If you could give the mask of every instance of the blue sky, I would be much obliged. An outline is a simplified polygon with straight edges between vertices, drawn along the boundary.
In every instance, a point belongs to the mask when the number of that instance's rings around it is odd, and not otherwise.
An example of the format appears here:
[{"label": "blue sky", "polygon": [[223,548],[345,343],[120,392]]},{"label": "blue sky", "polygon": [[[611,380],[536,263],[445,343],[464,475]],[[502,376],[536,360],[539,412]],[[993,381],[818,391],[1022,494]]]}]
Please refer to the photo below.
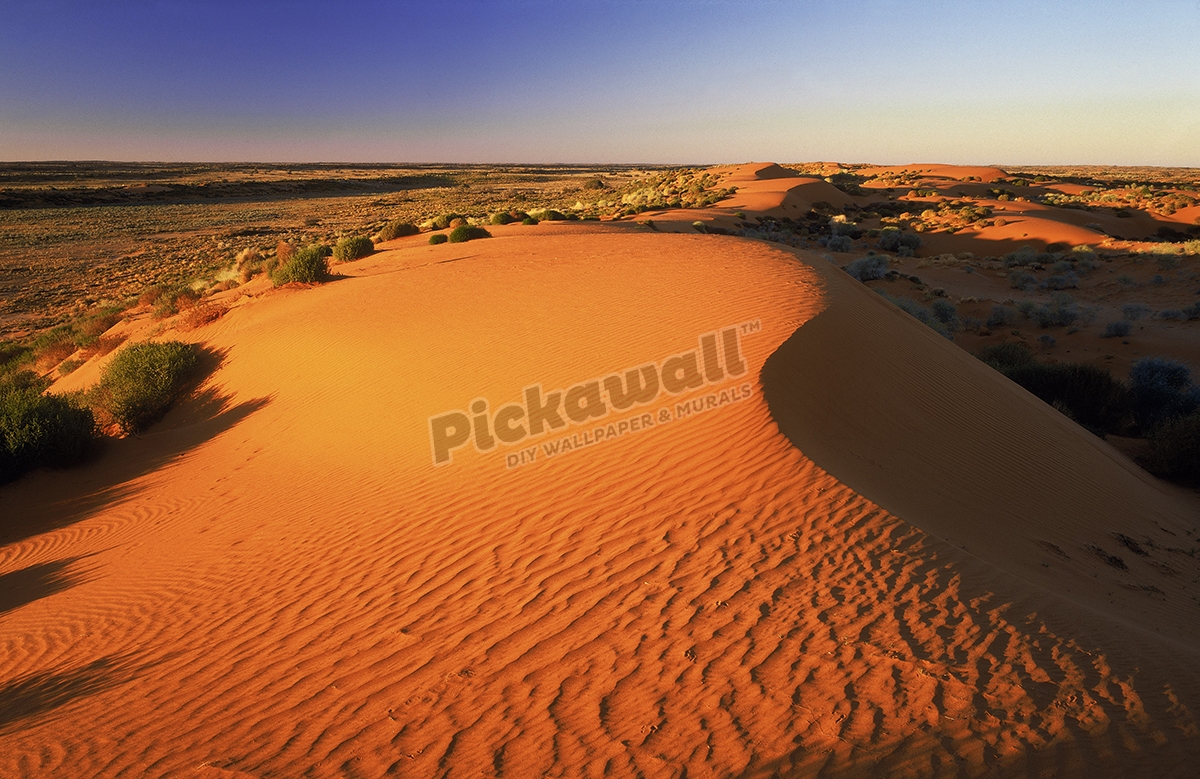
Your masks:
[{"label": "blue sky", "polygon": [[267,0],[0,0],[0,159],[210,160],[436,162],[624,162],[713,163],[753,160],[1052,164],[1200,165],[1200,0],[1062,2],[893,0],[559,0],[415,2]]}]

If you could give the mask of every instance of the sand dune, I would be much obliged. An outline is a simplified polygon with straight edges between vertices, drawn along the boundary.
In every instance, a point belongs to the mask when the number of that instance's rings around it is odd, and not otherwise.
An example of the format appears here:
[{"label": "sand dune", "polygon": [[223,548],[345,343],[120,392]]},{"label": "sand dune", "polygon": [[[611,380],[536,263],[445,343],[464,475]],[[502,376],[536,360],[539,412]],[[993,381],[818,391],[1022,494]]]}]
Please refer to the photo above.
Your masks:
[{"label": "sand dune", "polygon": [[[70,472],[34,474],[0,491],[0,510],[11,527],[0,551],[0,776],[725,776],[1187,776],[1198,751],[1195,527],[1186,502],[1143,477],[1118,455],[813,255],[726,236],[655,234],[642,226],[545,225],[495,228],[495,239],[432,247],[412,240],[341,269],[347,278],[311,289],[256,290],[215,323],[186,334],[223,358],[199,395],[143,437],[118,442],[96,464]],[[691,353],[706,383],[509,445],[455,447],[451,463],[433,466],[430,419],[487,400],[490,415],[539,384],[544,395],[649,366],[685,365]],[[814,197],[830,185],[764,168],[741,172],[738,197],[769,210]],[[712,373],[705,337],[736,328],[743,372],[726,348]],[[509,456],[537,446],[536,459],[509,469]]]}]

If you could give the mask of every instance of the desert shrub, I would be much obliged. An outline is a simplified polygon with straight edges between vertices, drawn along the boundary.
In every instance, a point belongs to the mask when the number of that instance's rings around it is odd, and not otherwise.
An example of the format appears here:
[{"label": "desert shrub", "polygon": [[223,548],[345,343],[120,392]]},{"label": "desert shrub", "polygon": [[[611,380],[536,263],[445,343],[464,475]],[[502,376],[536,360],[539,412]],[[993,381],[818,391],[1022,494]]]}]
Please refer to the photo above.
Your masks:
[{"label": "desert shrub", "polygon": [[399,220],[394,220],[386,224],[380,230],[378,236],[380,242],[389,241],[397,238],[410,236],[418,234],[420,231],[418,227],[410,223]]},{"label": "desert shrub", "polygon": [[1079,279],[1078,275],[1073,271],[1066,272],[1068,273],[1052,275],[1040,286],[1046,289],[1055,290],[1073,289],[1078,287]]},{"label": "desert shrub", "polygon": [[189,330],[201,327],[219,318],[228,311],[225,307],[209,302],[204,302],[185,312],[180,321],[184,329]]},{"label": "desert shrub", "polygon": [[960,325],[957,309],[954,304],[947,300],[943,299],[937,299],[932,302],[930,308],[934,317],[952,332],[958,330]]},{"label": "desert shrub", "polygon": [[562,221],[568,218],[561,212],[554,209],[544,209],[544,210],[537,212],[537,218],[541,221]]},{"label": "desert shrub", "polygon": [[888,226],[881,229],[877,245],[881,249],[887,251],[896,251],[900,246],[901,231],[896,226]]},{"label": "desert shrub", "polygon": [[537,219],[531,216],[525,216],[521,221],[522,225],[530,226],[539,224]]},{"label": "desert shrub", "polygon": [[368,256],[374,252],[374,245],[370,238],[363,236],[341,238],[333,249],[333,258],[340,262],[347,262]]},{"label": "desert shrub", "polygon": [[446,243],[448,239],[447,235],[440,233],[436,233],[429,236],[429,243],[432,245],[436,245]]},{"label": "desert shrub", "polygon": [[1167,420],[1188,414],[1200,407],[1200,389],[1192,384],[1189,367],[1182,363],[1158,357],[1147,357],[1134,363],[1130,372],[1130,402],[1135,423],[1144,433],[1148,433]]},{"label": "desert shrub", "polygon": [[1200,485],[1200,413],[1194,412],[1188,415],[1169,420],[1152,431],[1148,437],[1149,449],[1145,464],[1148,470],[1161,477],[1191,485]]},{"label": "desert shrub", "polygon": [[494,225],[504,225],[509,224],[515,221],[515,218],[507,212],[501,212],[491,215],[489,222]]},{"label": "desert shrub", "polygon": [[861,237],[863,233],[857,223],[846,221],[832,221],[830,224],[832,235],[849,237],[851,239],[857,239]]},{"label": "desert shrub", "polygon": [[1057,342],[1055,337],[1048,334],[1039,335],[1038,342],[1047,348],[1051,348],[1055,346]]},{"label": "desert shrub", "polygon": [[105,368],[99,383],[89,394],[89,399],[103,421],[116,423],[126,435],[140,432],[159,419],[186,388],[198,364],[199,352],[195,345],[175,341],[139,343],[126,347],[116,354]]},{"label": "desert shrub", "polygon": [[996,328],[1010,326],[1016,323],[1018,314],[1017,310],[1012,307],[997,304],[993,306],[985,323],[988,328]]},{"label": "desert shrub", "polygon": [[881,255],[870,255],[853,260],[844,269],[849,275],[863,282],[880,279],[884,277],[888,270],[888,259]]},{"label": "desert shrub", "polygon": [[976,357],[999,372],[1004,373],[1011,369],[1035,363],[1035,358],[1031,349],[1022,342],[1011,342],[984,348],[977,353]]},{"label": "desert shrub", "polygon": [[950,329],[937,318],[929,308],[925,308],[915,301],[905,297],[891,297],[884,289],[877,289],[879,294],[902,310],[915,318],[947,339],[953,340],[953,335]]},{"label": "desert shrub", "polygon": [[447,213],[434,218],[432,221],[432,228],[438,230],[442,230],[451,226],[451,222],[464,217],[460,214],[454,213]]},{"label": "desert shrub", "polygon": [[901,235],[899,242],[901,251],[906,249],[911,250],[915,250],[921,246],[922,240],[920,236],[914,233],[906,233]]},{"label": "desert shrub", "polygon": [[1197,301],[1184,308],[1181,312],[1186,319],[1191,320],[1200,319],[1200,301]]},{"label": "desert shrub", "polygon": [[318,283],[324,281],[328,278],[328,263],[329,247],[318,244],[314,244],[297,252],[271,274],[273,283],[277,287],[291,282],[312,283]]},{"label": "desert shrub", "polygon": [[1025,314],[1042,328],[1071,325],[1085,317],[1072,297],[1064,293],[1058,292],[1052,295],[1050,303],[1031,306]]},{"label": "desert shrub", "polygon": [[1123,338],[1129,335],[1131,331],[1131,323],[1125,320],[1121,320],[1107,323],[1101,337],[1106,338],[1118,337]]},{"label": "desert shrub", "polygon": [[39,467],[61,467],[79,462],[86,456],[95,438],[93,413],[72,399],[43,393],[37,376],[27,371],[0,377],[0,483],[11,481],[27,471]]},{"label": "desert shrub", "polygon": [[852,247],[852,241],[849,236],[841,235],[836,235],[829,238],[826,245],[831,251],[840,252],[849,252]]},{"label": "desert shrub", "polygon": [[1107,371],[1096,366],[1081,364],[1045,364],[1032,361],[1001,371],[1010,379],[1048,404],[1057,406],[1080,424],[1095,433],[1114,432],[1120,429],[1128,415],[1130,406],[1130,390]]},{"label": "desert shrub", "polygon": [[1014,251],[1003,256],[1004,267],[1024,266],[1032,265],[1036,261],[1038,254],[1031,246],[1025,245]]},{"label": "desert shrub", "polygon": [[1151,313],[1151,308],[1142,304],[1127,304],[1122,307],[1122,314],[1124,319],[1131,321],[1136,321]]},{"label": "desert shrub", "polygon": [[285,241],[280,241],[277,245],[275,251],[275,257],[278,265],[284,265],[295,255],[296,249],[293,245]]},{"label": "desert shrub", "polygon": [[1011,288],[1026,291],[1036,287],[1038,282],[1036,277],[1030,273],[1015,269],[1008,274],[1008,281]]},{"label": "desert shrub", "polygon": [[73,333],[70,327],[66,325],[60,325],[38,336],[32,343],[34,359],[34,363],[39,370],[46,370],[58,364],[69,357],[77,351]]},{"label": "desert shrub", "polygon": [[449,242],[465,242],[476,239],[485,238],[490,238],[491,234],[485,228],[469,225],[460,225],[452,230],[448,237]]}]

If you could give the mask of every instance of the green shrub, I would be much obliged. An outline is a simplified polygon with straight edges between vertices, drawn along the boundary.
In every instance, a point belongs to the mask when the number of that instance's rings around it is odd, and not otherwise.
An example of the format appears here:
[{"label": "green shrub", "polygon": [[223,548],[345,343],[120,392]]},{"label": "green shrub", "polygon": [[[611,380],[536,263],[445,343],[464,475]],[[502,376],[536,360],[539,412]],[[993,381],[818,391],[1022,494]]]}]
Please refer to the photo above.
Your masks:
[{"label": "green shrub", "polygon": [[378,237],[381,242],[418,234],[420,231],[418,227],[410,223],[404,222],[399,220],[395,220],[386,224],[379,232]]},{"label": "green shrub", "polygon": [[186,388],[198,364],[200,352],[195,345],[175,341],[139,343],[126,347],[117,353],[103,371],[100,382],[90,393],[90,400],[105,421],[111,420],[126,434],[140,432],[159,419]]},{"label": "green shrub", "polygon": [[539,222],[539,220],[531,216],[525,216],[521,221],[522,225],[530,226],[533,225],[537,225]]},{"label": "green shrub", "polygon": [[0,378],[0,483],[11,481],[27,471],[39,467],[60,467],[77,463],[86,456],[95,439],[95,425],[93,413],[69,398],[41,393],[43,383],[33,372],[23,371]]},{"label": "green shrub", "polygon": [[512,223],[515,220],[513,216],[506,212],[493,214],[490,218],[490,223],[494,225],[504,225]]},{"label": "green shrub", "polygon": [[315,244],[295,253],[281,266],[272,273],[272,280],[275,286],[280,286],[291,282],[314,283],[325,281],[328,277],[328,256],[330,252],[329,247],[323,245]]},{"label": "green shrub", "polygon": [[336,261],[347,262],[368,256],[374,252],[374,245],[370,238],[363,236],[342,238],[333,249],[333,257]]},{"label": "green shrub", "polygon": [[485,228],[469,225],[461,225],[454,228],[449,235],[449,242],[466,242],[474,239],[485,238],[490,238],[491,234]]},{"label": "green shrub", "polygon": [[432,245],[436,245],[448,242],[448,237],[444,234],[440,233],[436,233],[429,236],[429,243]]}]

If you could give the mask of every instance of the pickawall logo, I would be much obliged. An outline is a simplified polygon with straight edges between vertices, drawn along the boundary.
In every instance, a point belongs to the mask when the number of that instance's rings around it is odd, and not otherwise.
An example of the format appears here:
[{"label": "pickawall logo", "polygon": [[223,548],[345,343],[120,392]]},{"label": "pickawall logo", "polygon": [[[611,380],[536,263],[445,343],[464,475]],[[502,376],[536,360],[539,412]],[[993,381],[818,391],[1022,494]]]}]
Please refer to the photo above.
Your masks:
[{"label": "pickawall logo", "polygon": [[451,462],[454,451],[470,443],[482,454],[503,446],[515,446],[529,439],[637,407],[652,404],[663,395],[676,395],[745,375],[747,367],[741,353],[741,336],[761,330],[759,319],[701,334],[698,338],[698,348],[669,356],[658,362],[626,369],[578,383],[567,388],[545,392],[541,383],[526,386],[523,390],[523,402],[507,403],[493,412],[487,398],[477,398],[470,403],[467,411],[453,410],[430,417],[428,421],[433,463],[441,466]]}]

